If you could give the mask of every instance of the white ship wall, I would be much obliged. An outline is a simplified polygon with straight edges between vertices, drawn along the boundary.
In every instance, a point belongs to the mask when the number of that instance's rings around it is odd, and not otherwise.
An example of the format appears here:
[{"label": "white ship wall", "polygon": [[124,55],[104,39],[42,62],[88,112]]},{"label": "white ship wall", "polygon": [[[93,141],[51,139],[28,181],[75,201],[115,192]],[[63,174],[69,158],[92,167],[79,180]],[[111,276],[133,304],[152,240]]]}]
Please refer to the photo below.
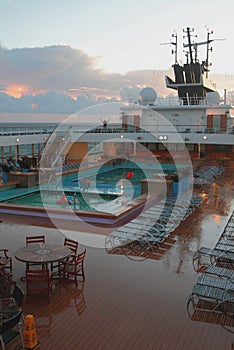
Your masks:
[{"label": "white ship wall", "polygon": [[206,126],[206,113],[205,109],[193,110],[188,110],[190,109],[184,110],[178,109],[172,108],[174,109],[158,109],[157,111],[155,107],[155,110],[143,110],[141,120],[141,128],[147,128],[158,131],[165,131],[165,126],[167,126],[169,132],[176,128],[180,132],[202,132]]}]

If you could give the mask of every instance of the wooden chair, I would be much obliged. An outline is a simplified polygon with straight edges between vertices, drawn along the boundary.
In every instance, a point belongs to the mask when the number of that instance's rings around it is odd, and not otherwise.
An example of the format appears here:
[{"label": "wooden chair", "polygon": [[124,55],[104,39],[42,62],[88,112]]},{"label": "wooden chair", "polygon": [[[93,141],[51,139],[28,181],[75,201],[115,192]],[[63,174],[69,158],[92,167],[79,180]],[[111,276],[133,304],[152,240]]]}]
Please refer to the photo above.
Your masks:
[{"label": "wooden chair", "polygon": [[40,243],[44,243],[45,245],[45,236],[43,235],[39,235],[35,236],[26,236],[26,244],[27,246],[31,244]]},{"label": "wooden chair", "polygon": [[48,302],[50,302],[50,298],[52,294],[52,276],[51,272],[47,269],[43,270],[26,270],[26,302],[28,302],[29,297],[35,292],[42,293],[40,292],[44,292],[47,296],[48,300]]},{"label": "wooden chair", "polygon": [[[65,238],[64,241],[64,246],[70,247],[69,248],[71,252],[70,256],[65,260],[67,261],[73,261],[74,257],[77,255],[78,247],[78,242],[68,238]],[[51,263],[51,270],[53,273],[53,275],[55,275],[59,273],[59,267],[60,263]],[[57,269],[57,271],[54,270]]]},{"label": "wooden chair", "polygon": [[78,248],[78,242],[71,239],[65,238],[64,242],[64,246],[66,246],[70,248],[71,252],[70,258],[69,259],[76,256]]},{"label": "wooden chair", "polygon": [[72,279],[76,284],[77,287],[78,283],[78,276],[81,276],[83,281],[85,280],[84,267],[84,261],[86,253],[86,248],[84,251],[76,256],[71,260],[60,262],[59,267],[59,279],[61,280],[65,278],[68,279]]},{"label": "wooden chair", "polygon": [[[38,235],[36,236],[26,236],[26,246],[33,244],[35,244],[40,243],[45,244],[45,236],[43,235]],[[29,267],[36,266],[40,265],[42,264],[30,263],[26,263],[26,268],[27,270],[31,268]]]},{"label": "wooden chair", "polygon": [[21,322],[20,322],[22,314],[22,310],[21,310],[12,317],[3,321],[0,325],[0,339],[2,347],[3,350],[5,350],[5,345],[9,343],[14,340],[17,336],[20,336],[21,344],[21,349],[25,350],[25,349],[21,327]]}]

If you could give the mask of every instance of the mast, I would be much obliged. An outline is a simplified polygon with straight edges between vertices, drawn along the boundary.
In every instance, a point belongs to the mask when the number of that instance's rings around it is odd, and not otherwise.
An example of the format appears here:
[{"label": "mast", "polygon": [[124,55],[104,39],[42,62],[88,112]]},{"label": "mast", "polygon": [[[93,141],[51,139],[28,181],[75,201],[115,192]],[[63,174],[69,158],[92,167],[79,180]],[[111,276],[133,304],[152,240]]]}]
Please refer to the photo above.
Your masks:
[{"label": "mast", "polygon": [[176,39],[173,41],[168,42],[159,44],[162,45],[172,45],[176,48],[174,49],[172,49],[172,55],[175,55],[175,60],[174,64],[178,64],[177,56],[178,50],[178,38],[177,33],[173,33],[172,36],[172,38]]},{"label": "mast", "polygon": [[[186,29],[188,41],[188,45],[187,45],[189,48],[190,62],[193,63],[192,47],[191,40],[191,31],[192,33],[193,31],[195,30],[188,27]],[[185,33],[185,30],[184,31]]]},{"label": "mast", "polygon": [[[210,39],[210,35],[214,32],[208,30],[207,35],[207,39],[202,42],[192,42],[191,37],[194,35],[190,34],[195,30],[188,27],[182,31],[186,33],[187,43],[182,46],[189,49],[186,51],[186,55],[187,59],[186,63],[182,65],[178,63],[177,58],[177,37],[175,35],[176,41],[172,43],[176,47],[175,54],[175,63],[173,66],[175,79],[174,81],[169,77],[166,76],[166,83],[167,87],[177,90],[179,99],[183,102],[184,105],[197,104],[203,103],[205,99],[208,92],[215,91],[215,86],[210,82],[206,78],[208,76],[209,66],[209,51],[211,51],[209,44],[215,39]],[[202,45],[206,45],[206,58],[204,61],[200,62],[198,58],[198,46]],[[204,73],[206,72],[206,77],[205,77]]]},{"label": "mast", "polygon": [[175,64],[179,63],[178,62],[177,58],[178,46],[178,40],[177,33],[173,33],[172,36],[174,39],[175,37],[175,41],[170,43],[176,47],[174,48],[176,49],[172,50],[172,54],[176,55],[175,56]]},{"label": "mast", "polygon": [[208,70],[209,64],[209,51],[212,51],[212,48],[209,48],[209,44],[213,41],[215,40],[210,40],[210,35],[213,34],[213,31],[210,32],[208,28],[207,30],[207,46],[206,61],[206,68],[207,66],[206,74],[206,78],[208,78],[208,76],[209,68]]}]

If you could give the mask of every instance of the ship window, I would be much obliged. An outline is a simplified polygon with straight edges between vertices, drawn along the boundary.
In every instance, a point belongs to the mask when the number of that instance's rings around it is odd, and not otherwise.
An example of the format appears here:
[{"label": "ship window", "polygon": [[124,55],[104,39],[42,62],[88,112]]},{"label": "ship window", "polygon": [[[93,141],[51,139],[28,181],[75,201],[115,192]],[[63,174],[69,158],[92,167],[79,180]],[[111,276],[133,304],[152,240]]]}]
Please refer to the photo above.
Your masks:
[{"label": "ship window", "polygon": [[213,128],[217,129],[215,130],[220,130],[220,128],[221,120],[220,115],[214,115],[213,118]]},{"label": "ship window", "polygon": [[213,148],[214,151],[217,152],[232,152],[232,151],[231,147],[233,146],[227,145],[214,145]]},{"label": "ship window", "polygon": [[188,151],[195,151],[195,145],[193,144],[187,144],[187,147]]},{"label": "ship window", "polygon": [[151,151],[156,151],[157,147],[156,149],[156,143],[149,143],[148,145],[148,149]]},{"label": "ship window", "polygon": [[158,150],[163,151],[167,150],[166,149],[166,147],[161,143],[159,143],[158,146]]},{"label": "ship window", "polygon": [[200,144],[200,149],[201,151],[205,151],[205,144]]}]

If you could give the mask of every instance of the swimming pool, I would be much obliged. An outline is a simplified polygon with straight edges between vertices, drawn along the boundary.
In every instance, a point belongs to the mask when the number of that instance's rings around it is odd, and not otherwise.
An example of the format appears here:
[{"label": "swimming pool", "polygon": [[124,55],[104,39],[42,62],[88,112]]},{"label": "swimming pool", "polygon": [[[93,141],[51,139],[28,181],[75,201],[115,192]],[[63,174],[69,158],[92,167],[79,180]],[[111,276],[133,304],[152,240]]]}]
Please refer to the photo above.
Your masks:
[{"label": "swimming pool", "polygon": [[[37,191],[34,189],[23,195],[12,196],[4,200],[5,203],[30,206],[34,207],[69,208],[74,210],[101,211],[108,211],[111,202],[116,207],[119,198],[133,199],[140,196],[142,192],[141,185],[141,180],[153,178],[158,174],[166,175],[176,172],[177,168],[174,164],[153,164],[149,162],[135,163],[130,161],[126,162],[116,160],[104,164],[99,167],[92,167],[84,169],[62,176],[62,187],[48,190],[45,186],[38,187]],[[67,198],[67,202],[63,203],[60,201],[63,191]],[[182,164],[179,168],[183,169],[187,166]]]},{"label": "swimming pool", "polygon": [[[105,203],[114,202],[119,197],[132,193],[131,198],[133,199],[141,195],[141,185],[140,181],[145,178],[144,172],[139,169],[134,170],[133,178],[128,180],[126,179],[127,173],[125,170],[120,169],[102,173],[98,173],[97,176],[89,176],[84,179],[84,186],[81,186],[81,180],[79,180],[76,173],[63,178],[63,189],[66,195],[68,202],[66,203],[57,203],[61,198],[61,191],[39,191],[7,200],[6,202],[10,204],[25,205],[40,207],[44,206],[54,208],[70,208],[76,210],[81,210],[96,211],[101,208],[105,209]],[[90,185],[87,189],[86,187],[87,181],[89,181]]]},{"label": "swimming pool", "polygon": [[[59,204],[60,198],[61,200],[61,195],[56,192],[42,192],[38,191],[33,193],[16,198],[6,201],[6,202],[10,204],[25,205],[35,207],[42,207],[44,206],[52,208],[60,208],[67,209],[69,208],[75,210],[79,210],[98,211],[94,207],[94,205],[98,205],[100,201],[98,196],[94,194],[89,194],[89,200],[85,200],[81,194],[75,193],[66,193],[66,197],[68,201],[67,203],[63,203]],[[116,199],[116,195],[106,195],[104,199],[108,202]]]}]

